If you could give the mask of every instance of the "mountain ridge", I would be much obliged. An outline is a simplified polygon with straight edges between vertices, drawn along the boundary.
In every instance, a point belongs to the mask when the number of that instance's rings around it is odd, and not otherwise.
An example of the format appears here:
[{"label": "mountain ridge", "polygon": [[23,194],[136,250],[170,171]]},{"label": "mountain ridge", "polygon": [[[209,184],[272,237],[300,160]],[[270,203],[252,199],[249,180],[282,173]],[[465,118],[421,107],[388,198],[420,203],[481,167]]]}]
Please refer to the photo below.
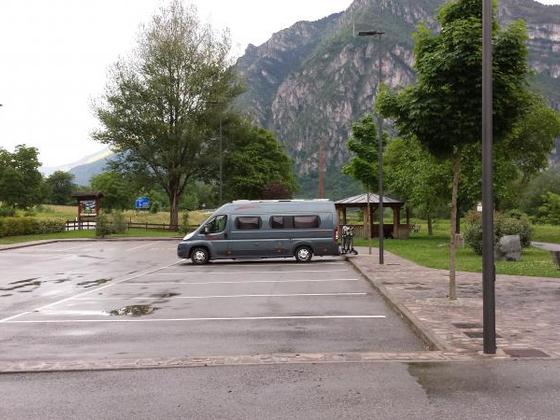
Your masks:
[{"label": "mountain ridge", "polygon": [[[278,137],[294,160],[299,179],[304,181],[316,177],[320,158],[318,149],[324,149],[330,172],[337,172],[349,156],[345,145],[352,123],[372,107],[377,80],[376,64],[378,48],[382,48],[384,83],[394,88],[412,83],[415,79],[411,35],[421,21],[434,30],[437,26],[433,17],[444,0],[355,0],[346,10],[314,22],[302,21],[272,35],[269,40],[257,47],[249,46],[245,54],[237,60],[236,66],[242,78],[246,79],[247,91],[237,100],[237,106],[259,124],[276,133]],[[530,64],[535,71],[536,84],[546,95],[555,108],[560,109],[560,5],[544,5],[531,0],[501,0],[496,16],[501,24],[507,24],[516,19],[525,18],[529,35]],[[357,29],[382,29],[386,34],[381,42],[352,36],[353,26]],[[316,191],[304,191],[304,195],[316,195]]]}]

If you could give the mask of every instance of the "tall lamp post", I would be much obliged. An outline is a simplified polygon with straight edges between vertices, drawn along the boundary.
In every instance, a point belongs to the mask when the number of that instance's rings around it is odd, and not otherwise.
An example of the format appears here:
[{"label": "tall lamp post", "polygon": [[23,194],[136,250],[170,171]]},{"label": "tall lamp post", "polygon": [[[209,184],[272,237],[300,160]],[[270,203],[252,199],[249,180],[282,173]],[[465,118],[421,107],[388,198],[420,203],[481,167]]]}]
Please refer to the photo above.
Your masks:
[{"label": "tall lamp post", "polygon": [[493,0],[483,0],[483,46],[482,93],[482,131],[483,135],[482,156],[483,173],[482,178],[482,217],[483,239],[483,348],[484,354],[496,354],[495,310],[495,278],[493,212],[494,207],[493,194],[493,149],[493,98],[492,45]]},{"label": "tall lamp post", "polygon": [[[378,130],[378,182],[379,204],[379,227],[378,231],[379,241],[379,264],[384,264],[384,208],[383,197],[384,193],[383,170],[383,150],[382,127],[383,121],[379,112],[377,124]],[[379,42],[378,55],[378,72],[377,95],[378,98],[381,89],[382,71],[381,38],[384,33],[385,32],[373,31],[361,31],[357,34],[360,36],[373,36],[378,37]],[[369,190],[367,195],[368,203],[368,223],[371,225],[369,210]]]}]

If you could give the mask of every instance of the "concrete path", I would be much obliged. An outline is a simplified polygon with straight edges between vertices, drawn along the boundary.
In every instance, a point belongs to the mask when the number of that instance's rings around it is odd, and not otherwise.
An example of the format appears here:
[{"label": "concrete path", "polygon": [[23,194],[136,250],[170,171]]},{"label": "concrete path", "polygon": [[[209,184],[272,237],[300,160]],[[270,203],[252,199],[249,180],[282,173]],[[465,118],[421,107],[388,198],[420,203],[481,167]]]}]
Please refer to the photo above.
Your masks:
[{"label": "concrete path", "polygon": [[[387,252],[384,266],[378,266],[377,248],[373,250],[374,254],[369,256],[365,247],[359,256],[348,258],[396,308],[417,328],[425,333],[425,339],[432,340],[438,349],[461,354],[476,354],[482,351],[482,308],[481,273],[457,272],[457,301],[451,301],[447,298],[448,288],[448,271],[425,268]],[[496,281],[496,316],[498,357],[533,357],[560,358],[560,278],[547,278],[498,275]]]},{"label": "concrete path", "polygon": [[537,242],[531,242],[531,245],[538,248],[545,250],[552,251],[556,251],[560,252],[560,244],[551,243]]}]

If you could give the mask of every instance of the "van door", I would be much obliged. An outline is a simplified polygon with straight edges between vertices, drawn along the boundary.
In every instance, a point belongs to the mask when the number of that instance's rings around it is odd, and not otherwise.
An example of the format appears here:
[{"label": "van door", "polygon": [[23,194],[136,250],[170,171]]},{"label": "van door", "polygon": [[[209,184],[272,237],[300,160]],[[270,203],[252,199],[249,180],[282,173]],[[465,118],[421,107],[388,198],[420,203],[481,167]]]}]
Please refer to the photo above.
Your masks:
[{"label": "van door", "polygon": [[231,253],[230,250],[228,234],[228,217],[225,215],[217,215],[204,226],[203,232],[211,250],[212,257],[217,258],[225,258],[229,257]]},{"label": "van door", "polygon": [[230,225],[231,227],[231,237],[230,248],[232,257],[237,258],[254,258],[263,256],[262,225],[262,220],[260,216],[235,216]]}]

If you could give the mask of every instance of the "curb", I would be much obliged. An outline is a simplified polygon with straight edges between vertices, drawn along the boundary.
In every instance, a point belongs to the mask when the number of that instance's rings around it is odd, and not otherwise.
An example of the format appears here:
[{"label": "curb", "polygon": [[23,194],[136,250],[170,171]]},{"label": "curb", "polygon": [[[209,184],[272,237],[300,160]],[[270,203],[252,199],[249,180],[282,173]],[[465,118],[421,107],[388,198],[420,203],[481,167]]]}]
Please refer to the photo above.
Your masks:
[{"label": "curb", "polygon": [[448,352],[453,351],[453,349],[437,337],[429,330],[422,323],[408,308],[396,301],[382,284],[369,277],[367,273],[353,261],[353,258],[346,257],[346,260],[379,292],[387,304],[410,326],[413,331],[424,343],[429,351],[443,351]]},{"label": "curb", "polygon": [[136,242],[138,241],[142,242],[143,241],[147,242],[151,241],[155,242],[162,241],[180,241],[181,237],[127,237],[125,238],[106,238],[102,239],[84,238],[62,239],[44,240],[20,243],[12,245],[0,246],[0,252],[7,250],[17,249],[50,244],[57,243],[80,242],[123,242],[132,241]]}]

